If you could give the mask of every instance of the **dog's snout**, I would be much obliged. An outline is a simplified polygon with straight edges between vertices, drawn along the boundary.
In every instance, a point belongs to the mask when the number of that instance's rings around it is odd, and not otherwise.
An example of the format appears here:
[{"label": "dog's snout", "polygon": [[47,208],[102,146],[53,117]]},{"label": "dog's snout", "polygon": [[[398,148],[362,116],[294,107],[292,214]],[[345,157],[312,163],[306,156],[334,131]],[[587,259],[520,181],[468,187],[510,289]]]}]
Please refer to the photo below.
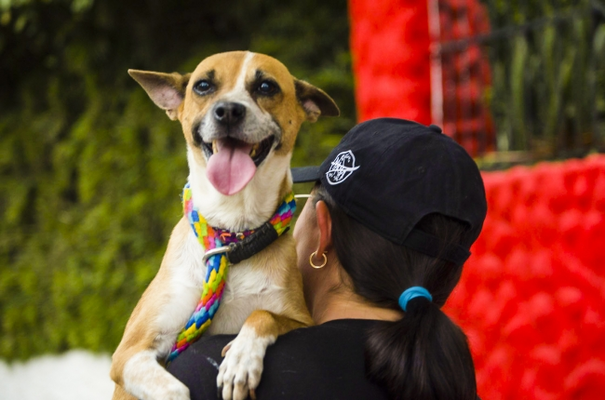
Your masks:
[{"label": "dog's snout", "polygon": [[239,103],[233,102],[221,102],[216,105],[214,109],[214,117],[216,121],[222,124],[227,125],[236,125],[244,119],[246,112],[245,106]]}]

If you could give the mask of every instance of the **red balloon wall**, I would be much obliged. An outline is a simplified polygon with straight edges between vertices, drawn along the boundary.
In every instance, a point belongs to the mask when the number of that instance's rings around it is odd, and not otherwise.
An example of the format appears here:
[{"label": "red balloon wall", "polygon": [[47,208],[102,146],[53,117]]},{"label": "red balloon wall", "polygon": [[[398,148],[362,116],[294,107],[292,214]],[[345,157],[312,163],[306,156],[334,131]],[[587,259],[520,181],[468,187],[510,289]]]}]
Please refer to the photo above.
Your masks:
[{"label": "red balloon wall", "polygon": [[353,70],[356,82],[356,96],[359,121],[380,117],[399,117],[413,120],[426,124],[431,124],[430,106],[430,84],[428,14],[426,0],[351,0],[348,5],[351,18],[351,48],[353,55]]},{"label": "red balloon wall", "polygon": [[[487,98],[488,89],[491,85],[491,71],[488,56],[488,47],[471,42],[455,51],[441,47],[441,66],[443,101],[443,130],[465,148],[474,157],[494,150],[496,143],[493,124]],[[443,44],[462,41],[468,37],[487,34],[490,32],[487,4],[479,0],[439,0],[440,8],[439,18],[440,34],[439,41]]]},{"label": "red balloon wall", "polygon": [[461,281],[446,304],[445,311],[462,326],[468,336],[476,367],[479,396],[484,399],[602,399],[605,395],[605,219],[605,156],[599,154],[581,161],[573,160],[561,163],[544,163],[532,168],[517,167],[508,171],[483,173],[488,203],[488,213],[482,233],[471,250],[473,254],[466,265]]},{"label": "red balloon wall", "polygon": [[440,68],[443,99],[441,121],[431,119],[431,39],[435,41],[434,45],[454,42],[471,36],[488,33],[490,29],[486,5],[479,0],[440,0],[440,13],[436,16],[440,29],[439,37],[431,38],[429,31],[429,14],[426,0],[351,0],[348,5],[351,18],[351,44],[358,116],[359,122],[378,117],[396,117],[414,120],[425,124],[438,123],[473,156],[480,155],[493,150],[495,145],[494,131],[485,92],[491,81],[491,74],[486,50],[473,42],[455,51],[442,49],[440,56]]}]

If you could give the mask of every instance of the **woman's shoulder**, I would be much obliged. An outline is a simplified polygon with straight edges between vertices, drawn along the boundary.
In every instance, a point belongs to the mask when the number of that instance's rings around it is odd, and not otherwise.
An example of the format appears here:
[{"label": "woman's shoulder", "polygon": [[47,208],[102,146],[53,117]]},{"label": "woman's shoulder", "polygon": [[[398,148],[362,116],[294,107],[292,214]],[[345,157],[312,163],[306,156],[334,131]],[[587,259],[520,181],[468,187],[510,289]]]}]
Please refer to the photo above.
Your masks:
[{"label": "woman's shoulder", "polygon": [[322,324],[298,329],[291,331],[279,338],[286,338],[287,340],[304,339],[311,339],[319,336],[325,339],[336,337],[343,337],[357,340],[358,339],[363,339],[364,333],[369,329],[373,328],[379,321],[374,320],[354,319],[340,319],[328,321]]},{"label": "woman's shoulder", "polygon": [[323,324],[294,330],[279,337],[275,344],[268,348],[265,361],[268,366],[273,363],[282,365],[289,362],[291,357],[297,357],[297,366],[302,367],[308,366],[316,369],[320,363],[319,368],[338,367],[342,364],[356,363],[362,361],[366,332],[374,326],[377,321],[364,320],[344,319],[330,321]]},{"label": "woman's shoulder", "polygon": [[[342,399],[387,398],[382,389],[365,379],[364,354],[365,332],[376,324],[376,321],[347,319],[330,321],[320,325],[295,330],[279,337],[275,344],[267,349],[261,382],[256,392],[258,399],[268,398],[273,399],[321,398]],[[191,388],[192,399],[216,396],[215,384],[218,367],[221,361],[220,352],[235,336],[231,335],[217,335],[200,339],[170,365],[169,370]]]},{"label": "woman's shoulder", "polygon": [[300,329],[290,332],[279,339],[274,346],[270,347],[265,358],[266,369],[257,394],[267,387],[267,398],[289,398],[293,399],[304,398],[333,399],[376,399],[387,398],[381,388],[366,379],[364,352],[366,331],[376,325],[376,320],[335,320],[316,326]]}]

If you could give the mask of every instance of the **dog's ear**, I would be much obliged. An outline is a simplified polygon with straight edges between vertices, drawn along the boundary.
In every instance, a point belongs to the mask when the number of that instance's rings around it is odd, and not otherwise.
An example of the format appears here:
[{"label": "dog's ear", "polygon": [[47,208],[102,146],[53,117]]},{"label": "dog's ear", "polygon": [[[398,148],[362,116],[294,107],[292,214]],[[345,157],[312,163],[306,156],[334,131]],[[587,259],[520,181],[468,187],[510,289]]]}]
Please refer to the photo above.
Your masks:
[{"label": "dog's ear", "polygon": [[170,74],[157,72],[145,71],[129,69],[128,72],[131,77],[141,85],[156,105],[165,111],[171,120],[176,120],[178,116],[178,109],[185,96],[185,91],[191,74],[181,75],[175,72]]},{"label": "dog's ear", "polygon": [[294,80],[297,98],[307,115],[307,119],[312,122],[316,121],[320,115],[325,116],[339,116],[340,112],[338,107],[332,98],[322,90],[304,81],[295,78]]}]

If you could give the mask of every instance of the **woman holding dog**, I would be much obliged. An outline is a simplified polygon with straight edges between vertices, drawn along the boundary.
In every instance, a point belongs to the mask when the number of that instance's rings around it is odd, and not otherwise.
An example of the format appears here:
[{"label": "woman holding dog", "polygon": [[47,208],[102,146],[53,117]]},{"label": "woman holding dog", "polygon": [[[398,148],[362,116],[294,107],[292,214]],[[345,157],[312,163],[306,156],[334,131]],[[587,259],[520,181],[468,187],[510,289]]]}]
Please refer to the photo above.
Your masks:
[{"label": "woman holding dog", "polygon": [[[262,378],[256,392],[259,399],[476,399],[476,387],[474,367],[465,334],[440,310],[459,280],[471,246],[480,233],[487,209],[482,179],[474,162],[464,150],[435,126],[427,127],[410,121],[386,118],[368,121],[353,128],[320,166],[292,170],[294,182],[317,182],[294,228],[300,270],[303,277],[306,302],[317,326],[291,331],[267,349]],[[190,388],[192,399],[216,397],[216,362],[220,362],[220,351],[234,336],[214,336],[201,339],[170,365],[169,370]]]}]

